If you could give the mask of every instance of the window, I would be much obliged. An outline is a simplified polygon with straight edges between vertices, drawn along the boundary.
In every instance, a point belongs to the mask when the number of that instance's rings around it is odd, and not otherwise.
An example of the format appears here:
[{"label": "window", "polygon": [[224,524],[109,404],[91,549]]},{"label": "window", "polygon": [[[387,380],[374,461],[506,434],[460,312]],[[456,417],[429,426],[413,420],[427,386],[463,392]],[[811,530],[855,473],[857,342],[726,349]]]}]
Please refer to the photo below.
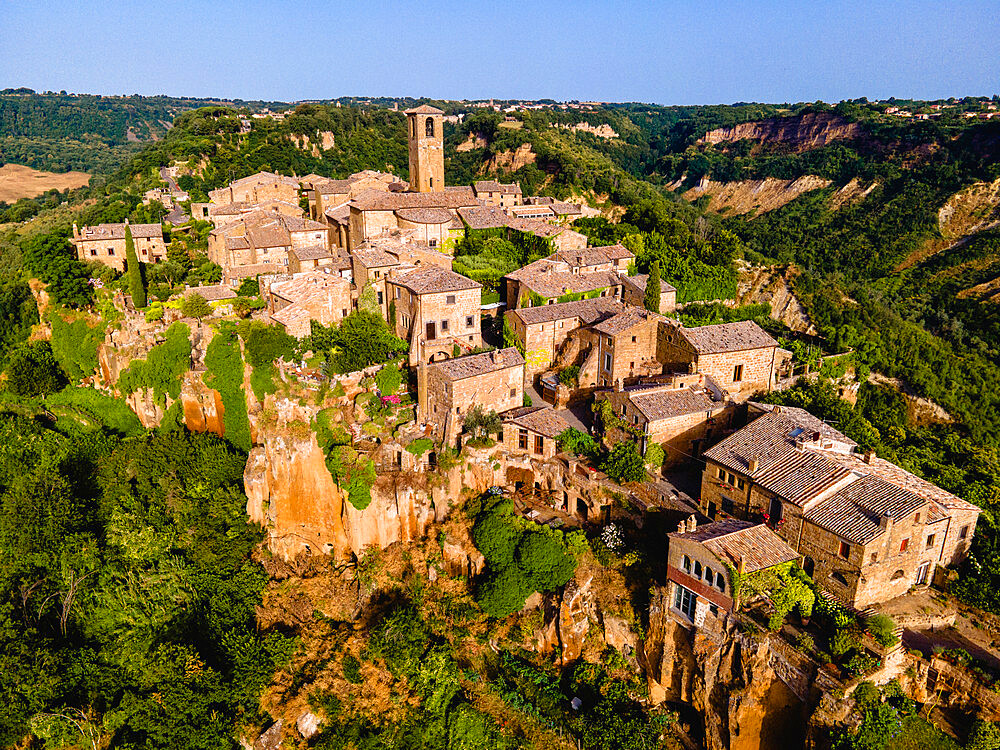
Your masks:
[{"label": "window", "polygon": [[732,486],[736,486],[736,478],[734,474],[732,473],[728,473],[727,478],[728,483]]},{"label": "window", "polygon": [[733,500],[727,497],[723,496],[721,501],[721,505],[723,512],[732,515],[735,509]]},{"label": "window", "polygon": [[98,252],[96,248],[91,248],[90,251],[90,255],[93,256],[97,256]]},{"label": "window", "polygon": [[726,472],[721,468],[720,467],[717,471],[717,475],[720,480],[724,480],[725,478]]},{"label": "window", "polygon": [[431,238],[429,241],[429,246],[432,247],[436,247],[438,242],[436,238]]},{"label": "window", "polygon": [[396,299],[400,299],[401,293],[401,291],[399,287],[395,287],[395,297]]},{"label": "window", "polygon": [[720,616],[719,615],[719,610],[718,606],[714,604],[710,604],[709,608],[712,615],[716,617]]},{"label": "window", "polygon": [[402,323],[404,328],[408,326],[408,317],[405,313],[402,316]]},{"label": "window", "polygon": [[874,565],[877,561],[877,553],[873,552],[870,556],[870,563]]},{"label": "window", "polygon": [[935,538],[935,534],[930,534],[932,535],[928,535],[926,543],[926,548],[930,548],[934,546]]},{"label": "window", "polygon": [[696,600],[697,598],[694,593],[682,586],[676,584],[674,604],[675,609],[686,615],[689,619],[693,620],[694,616]]},{"label": "window", "polygon": [[928,576],[930,564],[929,562],[924,562],[918,568],[915,581],[916,585],[925,585],[928,581]]},{"label": "window", "polygon": [[915,514],[914,523],[915,523],[919,524],[921,520],[921,515],[919,512]]},{"label": "window", "polygon": [[850,556],[851,549],[851,545],[843,541],[839,541],[839,556],[847,560]]},{"label": "window", "polygon": [[725,580],[721,572],[717,572],[715,582],[716,587],[725,594],[726,588]]},{"label": "window", "polygon": [[901,541],[900,546],[900,552],[903,553],[907,551],[909,544],[910,539],[906,538]]},{"label": "window", "polygon": [[377,294],[378,300],[378,304],[382,306],[383,302],[384,295],[382,291],[379,291]]},{"label": "window", "polygon": [[848,588],[849,584],[846,578],[842,573],[838,571],[833,573],[831,577],[836,581],[842,585]]},{"label": "window", "polygon": [[441,331],[446,333],[449,329],[449,321],[447,320],[442,320],[441,323]]},{"label": "window", "polygon": [[427,117],[425,121],[425,137],[434,137],[434,121],[432,117]]},{"label": "window", "polygon": [[115,254],[114,248],[108,248],[108,255],[110,256],[114,256]]},{"label": "window", "polygon": [[540,435],[536,435],[534,441],[534,453],[540,456],[543,452],[544,444],[544,438]]},{"label": "window", "polygon": [[518,445],[519,449],[527,450],[528,446],[528,433],[527,429],[521,428],[519,431]]},{"label": "window", "polygon": [[698,561],[694,561],[693,574],[695,578],[701,578],[702,574],[702,564]]},{"label": "window", "polygon": [[447,295],[446,298],[446,304],[450,305],[454,305],[456,302],[456,296],[454,295]]},{"label": "window", "polygon": [[710,584],[714,581],[715,576],[714,572],[710,567],[706,566],[705,571],[704,577],[706,581]]},{"label": "window", "polygon": [[460,407],[456,407],[456,415],[459,415],[460,413]]},{"label": "window", "polygon": [[512,398],[516,396],[516,389],[511,387],[509,395]]},{"label": "window", "polygon": [[467,316],[466,319],[466,327],[473,327],[474,323],[474,317],[472,316]]},{"label": "window", "polygon": [[632,339],[632,343],[636,343],[637,342],[637,338],[636,336],[632,336],[631,341]]},{"label": "window", "polygon": [[610,371],[612,367],[612,359],[611,354],[605,352],[604,365],[604,370]]},{"label": "window", "polygon": [[734,367],[733,378],[733,382],[741,382],[743,375],[743,364],[739,364]]},{"label": "window", "polygon": [[630,363],[630,370],[634,370],[635,364],[634,360],[633,362],[632,360]]},{"label": "window", "polygon": [[745,483],[743,479],[737,479],[737,485],[738,489],[743,490],[745,487]]},{"label": "window", "polygon": [[691,562],[690,558],[685,554],[682,558],[682,567],[684,571],[690,573],[691,569]]},{"label": "window", "polygon": [[434,179],[435,178],[431,177],[429,179],[429,187],[433,187],[434,183],[433,181]]},{"label": "window", "polygon": [[959,535],[959,539],[963,540],[967,538],[970,527],[971,526],[967,525],[961,528]]}]

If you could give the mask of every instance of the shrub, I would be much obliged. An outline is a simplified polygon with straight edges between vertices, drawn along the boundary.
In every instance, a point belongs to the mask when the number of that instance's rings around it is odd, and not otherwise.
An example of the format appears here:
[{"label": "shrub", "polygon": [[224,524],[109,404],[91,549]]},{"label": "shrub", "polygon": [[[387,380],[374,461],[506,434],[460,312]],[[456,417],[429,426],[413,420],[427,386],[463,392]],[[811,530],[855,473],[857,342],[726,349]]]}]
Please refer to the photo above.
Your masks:
[{"label": "shrub", "polygon": [[865,623],[865,628],[880,645],[886,648],[893,646],[898,642],[895,632],[896,624],[891,618],[883,614],[875,614],[868,618]]},{"label": "shrub", "polygon": [[384,396],[395,394],[399,389],[403,380],[402,372],[398,366],[390,363],[383,366],[375,376],[375,383],[380,393]]},{"label": "shrub", "polygon": [[558,435],[556,439],[559,450],[569,452],[595,460],[599,453],[599,447],[596,441],[589,435],[575,428],[570,427]]},{"label": "shrub", "polygon": [[191,346],[189,337],[190,329],[185,323],[176,322],[167,329],[165,341],[150,350],[145,360],[133,360],[127,369],[120,374],[117,384],[118,391],[125,396],[144,388],[152,389],[156,399],[162,402],[166,394],[175,399],[180,395],[181,377],[190,367]]},{"label": "shrub", "polygon": [[646,475],[643,459],[633,441],[626,441],[617,443],[600,467],[607,475],[619,483],[634,482],[640,482],[644,480]]},{"label": "shrub", "polygon": [[149,306],[145,313],[145,320],[148,322],[162,320],[164,316],[164,308],[158,301]]},{"label": "shrub", "polygon": [[181,306],[181,312],[186,317],[201,319],[212,313],[212,308],[204,297],[195,292],[190,292],[184,299]]},{"label": "shrub", "polygon": [[567,367],[566,367],[559,372],[558,377],[560,383],[570,388],[576,387],[578,383],[580,371],[580,367],[577,365],[572,365]]},{"label": "shrub", "polygon": [[432,440],[428,438],[417,438],[409,443],[406,447],[407,451],[419,458],[432,448],[434,444]]},{"label": "shrub", "polygon": [[76,314],[75,319],[69,320],[64,315],[75,315],[62,310],[54,310],[47,316],[52,332],[50,340],[53,354],[66,375],[75,382],[93,374],[98,366],[98,346],[103,342],[105,334],[104,327],[100,325],[91,327],[83,317]]},{"label": "shrub", "polygon": [[204,383],[219,392],[223,403],[224,411],[224,436],[231,444],[244,452],[248,452],[251,445],[250,428],[245,396],[243,390],[243,361],[237,336],[231,324],[221,327],[208,346],[205,357],[206,372],[203,376]]},{"label": "shrub", "polygon": [[646,451],[644,458],[646,464],[656,470],[663,466],[665,458],[665,452],[662,446],[658,443],[651,441]]},{"label": "shrub", "polygon": [[348,653],[343,657],[342,664],[344,677],[350,684],[361,684],[363,679],[360,673],[360,661],[352,654]]}]

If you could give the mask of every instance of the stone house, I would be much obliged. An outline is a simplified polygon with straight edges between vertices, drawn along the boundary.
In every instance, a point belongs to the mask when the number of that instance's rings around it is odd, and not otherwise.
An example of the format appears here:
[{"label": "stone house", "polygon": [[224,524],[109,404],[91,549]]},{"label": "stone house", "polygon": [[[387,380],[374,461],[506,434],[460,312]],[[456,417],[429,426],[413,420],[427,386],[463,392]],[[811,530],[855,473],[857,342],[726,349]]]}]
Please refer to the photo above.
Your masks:
[{"label": "stone house", "polygon": [[586,235],[555,224],[541,220],[512,217],[507,220],[507,225],[510,230],[532,235],[548,241],[554,250],[558,252],[577,252],[586,249],[588,239]]},{"label": "stone house", "polygon": [[617,383],[628,384],[637,382],[640,377],[663,374],[663,365],[658,358],[658,332],[665,318],[640,307],[627,307],[624,311],[591,327],[597,342],[597,385],[609,387]]},{"label": "stone house", "polygon": [[515,454],[544,460],[554,457],[558,451],[557,437],[571,425],[550,406],[532,406],[513,409],[505,413],[503,419],[502,443],[506,451]]},{"label": "stone house", "polygon": [[659,358],[670,371],[686,371],[703,373],[738,400],[745,400],[755,393],[770,391],[773,386],[778,343],[752,320],[689,328],[673,324],[661,327],[657,349]]},{"label": "stone house", "polygon": [[409,222],[417,214],[407,213],[408,209],[439,209],[447,211],[453,219],[458,217],[458,208],[478,206],[471,187],[458,187],[424,193],[398,193],[369,190],[364,191],[348,203],[347,237],[349,249],[357,248],[370,239],[400,230],[403,223]]},{"label": "stone house", "polygon": [[352,271],[354,283],[359,293],[370,284],[375,292],[378,304],[384,317],[388,320],[388,300],[385,287],[385,282],[390,272],[399,268],[400,264],[398,257],[378,248],[366,248],[351,251]]},{"label": "stone house", "polygon": [[802,409],[750,403],[748,409],[749,424],[704,453],[701,507],[706,515],[765,521],[804,557],[803,567],[823,589],[856,608],[863,608],[904,594],[912,587],[930,584],[938,567],[953,566],[962,560],[970,545],[981,509],[870,453],[858,454],[856,443]]},{"label": "stone house", "polygon": [[701,375],[681,375],[673,376],[672,382],[656,385],[643,385],[595,392],[595,401],[607,400],[616,416],[639,436],[639,449],[644,453],[651,443],[657,443],[663,447],[665,453],[664,466],[668,468],[691,461],[699,456],[703,448],[711,444],[729,429],[735,405]]},{"label": "stone house", "polygon": [[374,190],[384,192],[402,192],[408,185],[399,176],[372,170],[365,170],[354,174],[343,180],[323,179],[314,181],[309,193],[310,215],[314,220],[323,221],[328,211],[343,205],[353,198],[366,190]]},{"label": "stone house", "polygon": [[263,171],[234,181],[227,186],[208,192],[210,202],[219,205],[243,202],[260,203],[270,200],[278,200],[297,205],[299,198],[300,183],[297,179],[270,172]]},{"label": "stone house", "polygon": [[486,204],[503,208],[511,206],[520,206],[523,202],[523,194],[519,183],[504,184],[494,180],[475,181],[473,188],[476,199]]},{"label": "stone house", "polygon": [[205,210],[205,219],[211,222],[215,228],[229,224],[246,215],[261,211],[277,213],[292,217],[299,217],[303,214],[301,208],[296,204],[280,200],[268,200],[260,203],[242,202],[221,205],[212,203],[204,204]]},{"label": "stone house", "polygon": [[621,245],[604,247],[584,248],[576,251],[561,251],[527,265],[509,274],[503,278],[507,308],[511,310],[527,306],[549,304],[599,296],[620,297],[622,279],[619,271],[624,272],[634,256]]},{"label": "stone house", "polygon": [[[644,307],[644,302],[648,279],[648,274],[638,274],[623,277],[622,292],[623,301],[627,304]],[[668,315],[674,312],[676,308],[676,299],[677,289],[661,279],[660,286],[660,297],[659,312],[663,315]]]},{"label": "stone house", "polygon": [[466,415],[473,406],[477,405],[487,412],[494,411],[499,414],[523,406],[524,361],[517,349],[511,348],[464,356],[431,364],[421,364],[418,369],[418,392],[419,420],[430,425],[434,436],[446,445],[456,446]]},{"label": "stone house", "polygon": [[352,294],[351,283],[337,274],[320,271],[310,271],[296,274],[289,280],[272,283],[267,287],[264,296],[271,319],[283,326],[287,333],[298,338],[310,335],[312,319],[326,326],[340,323],[352,310]]},{"label": "stone house", "polygon": [[730,519],[699,526],[692,515],[686,522],[681,522],[678,531],[668,534],[667,567],[667,599],[672,612],[684,624],[716,630],[722,630],[729,615],[739,609],[738,593],[734,588],[731,571],[743,575],[761,571],[799,559],[799,554],[765,525]]},{"label": "stone house", "polygon": [[390,321],[396,335],[410,343],[409,362],[411,366],[451,358],[456,346],[466,351],[483,346],[480,319],[482,285],[453,271],[429,264],[396,276],[392,275],[385,281],[389,304],[394,308],[394,320]]},{"label": "stone house", "polygon": [[[524,348],[526,361],[525,374],[530,381],[553,365],[559,355],[570,365],[576,360],[579,352],[586,349],[593,342],[593,336],[583,337],[583,329],[622,312],[625,308],[618,299],[611,297],[596,297],[590,299],[533,307],[523,307],[505,312],[505,319]],[[575,334],[575,346],[569,343]]]},{"label": "stone house", "polygon": [[291,247],[288,256],[288,272],[294,274],[326,266],[332,265],[336,256],[335,252],[321,245],[301,247]]},{"label": "stone house", "polygon": [[297,216],[289,216],[275,212],[256,211],[241,216],[232,222],[212,230],[208,238],[208,258],[222,267],[225,272],[231,269],[247,266],[266,265],[283,271],[290,266],[289,252],[294,248],[330,248],[329,231],[326,226]]},{"label": "stone house", "polygon": [[74,222],[71,243],[75,246],[78,259],[82,261],[96,261],[124,273],[126,266],[126,251],[125,228],[129,227],[132,234],[137,258],[140,263],[159,263],[167,259],[167,250],[162,228],[160,224],[130,224],[127,219],[124,223],[116,223],[85,226],[81,230]]}]

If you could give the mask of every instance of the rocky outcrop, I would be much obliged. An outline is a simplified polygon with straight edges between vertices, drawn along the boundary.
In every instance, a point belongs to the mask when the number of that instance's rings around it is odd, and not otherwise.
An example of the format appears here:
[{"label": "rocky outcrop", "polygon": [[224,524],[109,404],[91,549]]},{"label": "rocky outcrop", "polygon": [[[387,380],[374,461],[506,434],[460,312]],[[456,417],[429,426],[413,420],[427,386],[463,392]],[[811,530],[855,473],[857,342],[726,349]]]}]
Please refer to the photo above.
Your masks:
[{"label": "rocky outcrop", "polygon": [[796,272],[793,267],[759,267],[745,266],[741,269],[735,305],[739,306],[764,304],[771,307],[770,317],[783,323],[794,331],[814,335],[818,333],[805,308],[795,295],[792,286],[792,281]]},{"label": "rocky outcrop", "polygon": [[826,187],[831,184],[830,180],[807,174],[794,180],[784,180],[773,178],[727,182],[722,182],[703,177],[696,186],[681,194],[689,202],[704,196],[710,196],[709,209],[714,212],[740,215],[752,212],[763,213],[779,208],[805,193]]},{"label": "rocky outcrop", "polygon": [[840,140],[856,140],[864,137],[865,133],[860,123],[851,121],[832,113],[808,113],[792,117],[776,117],[713,130],[706,133],[697,143],[716,144],[746,140],[753,140],[769,144],[779,144],[795,152],[801,152],[821,147]]},{"label": "rocky outcrop", "polygon": [[536,162],[537,156],[528,142],[513,150],[496,153],[484,163],[480,170],[481,174],[500,172],[513,172],[525,166]]}]

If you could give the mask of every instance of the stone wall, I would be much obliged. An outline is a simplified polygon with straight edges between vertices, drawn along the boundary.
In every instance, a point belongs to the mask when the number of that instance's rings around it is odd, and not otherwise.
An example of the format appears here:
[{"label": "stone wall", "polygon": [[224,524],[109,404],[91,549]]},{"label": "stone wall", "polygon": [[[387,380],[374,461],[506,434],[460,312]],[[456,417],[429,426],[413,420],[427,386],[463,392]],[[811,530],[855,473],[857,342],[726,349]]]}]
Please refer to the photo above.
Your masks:
[{"label": "stone wall", "polygon": [[[775,347],[759,349],[699,355],[696,360],[698,371],[708,376],[720,387],[724,389],[738,400],[744,400],[761,391],[769,391],[774,380]],[[734,380],[734,372],[737,366],[742,366],[742,376],[740,381]]]}]

